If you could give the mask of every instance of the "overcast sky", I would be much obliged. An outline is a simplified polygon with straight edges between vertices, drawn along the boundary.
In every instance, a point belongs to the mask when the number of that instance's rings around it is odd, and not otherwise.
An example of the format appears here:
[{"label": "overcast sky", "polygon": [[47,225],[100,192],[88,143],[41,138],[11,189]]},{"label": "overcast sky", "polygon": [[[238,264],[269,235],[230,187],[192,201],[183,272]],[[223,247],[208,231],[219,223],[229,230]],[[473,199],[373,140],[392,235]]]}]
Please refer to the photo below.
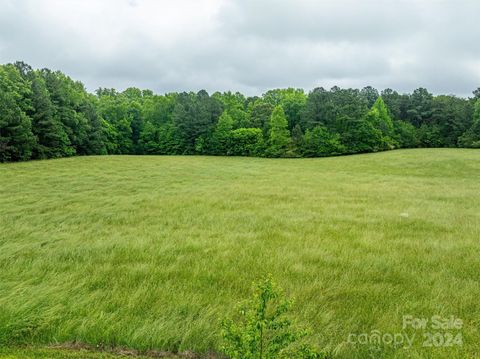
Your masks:
[{"label": "overcast sky", "polygon": [[362,87],[370,85],[380,89],[389,87],[404,92],[425,86],[432,92],[469,96],[480,84],[480,0],[369,0],[112,0],[0,0],[0,63],[23,60],[36,68],[47,67],[61,70],[75,79],[80,80],[92,91],[100,86],[121,89],[131,86],[152,89],[159,93],[183,90],[238,90],[250,95],[263,93],[267,89],[281,87],[301,87],[307,90],[320,86]]}]

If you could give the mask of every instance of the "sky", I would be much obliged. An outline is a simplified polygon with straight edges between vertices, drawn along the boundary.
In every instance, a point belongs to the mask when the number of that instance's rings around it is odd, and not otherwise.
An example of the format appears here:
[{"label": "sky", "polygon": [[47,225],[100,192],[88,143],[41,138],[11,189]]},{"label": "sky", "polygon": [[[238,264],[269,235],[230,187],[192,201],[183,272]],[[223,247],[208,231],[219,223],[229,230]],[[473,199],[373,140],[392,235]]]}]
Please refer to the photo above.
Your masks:
[{"label": "sky", "polygon": [[401,92],[409,92],[419,87],[425,87],[435,94],[454,94],[467,97],[480,83],[480,0],[209,0],[0,0],[0,64],[22,60],[37,68],[46,67],[64,72],[73,78],[82,81],[90,92],[99,87],[122,89],[133,86],[161,93],[176,91],[240,91],[248,95],[259,95],[269,89],[288,87],[303,88],[308,91],[316,87],[329,88],[333,86],[360,88],[373,85],[377,89],[392,88]]}]

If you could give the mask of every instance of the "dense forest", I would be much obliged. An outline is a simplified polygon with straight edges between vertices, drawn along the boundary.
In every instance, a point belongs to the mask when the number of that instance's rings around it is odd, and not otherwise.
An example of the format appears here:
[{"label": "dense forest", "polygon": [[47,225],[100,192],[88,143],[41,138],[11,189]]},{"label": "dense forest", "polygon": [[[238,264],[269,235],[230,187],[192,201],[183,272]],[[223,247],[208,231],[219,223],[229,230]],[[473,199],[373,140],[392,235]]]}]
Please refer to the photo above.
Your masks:
[{"label": "dense forest", "polygon": [[417,89],[410,94],[401,94],[389,88],[379,93],[375,88],[367,87],[360,90],[334,87],[329,90],[316,88],[307,94],[302,90],[290,88],[270,90],[261,96],[246,97],[240,93],[219,92],[209,95],[206,91],[174,93],[158,95],[149,90],[129,88],[122,92],[100,88],[93,94],[88,93],[81,82],[75,81],[61,72],[47,69],[35,70],[23,62],[0,65],[0,162],[55,158],[78,155],[122,154],[192,154],[277,157],[313,157],[370,152],[409,147],[480,147],[480,88],[468,99],[447,95],[434,96],[424,88]]}]

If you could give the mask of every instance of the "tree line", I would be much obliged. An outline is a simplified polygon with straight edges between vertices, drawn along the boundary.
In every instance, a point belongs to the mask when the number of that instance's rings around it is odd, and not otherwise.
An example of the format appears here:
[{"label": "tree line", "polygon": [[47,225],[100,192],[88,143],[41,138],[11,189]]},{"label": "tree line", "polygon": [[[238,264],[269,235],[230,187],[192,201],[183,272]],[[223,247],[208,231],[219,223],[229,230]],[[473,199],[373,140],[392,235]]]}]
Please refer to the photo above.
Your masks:
[{"label": "tree line", "polygon": [[83,84],[58,71],[46,69],[35,70],[21,61],[12,64],[0,65],[0,162],[55,158],[79,155],[128,154],[261,156],[270,157],[315,157],[381,151],[398,148],[429,147],[463,147],[480,148],[480,88],[474,91],[472,97],[467,99],[449,95],[434,96],[424,88],[419,88],[409,94],[401,94],[391,89],[383,90],[380,94],[375,88],[367,87],[360,90],[334,87],[329,90],[319,87],[306,94],[302,89],[277,89],[268,91],[261,96],[247,97],[240,93],[216,92],[209,96],[206,90],[158,95],[149,90],[129,88],[122,92],[111,89],[99,88],[94,95],[87,92]]}]

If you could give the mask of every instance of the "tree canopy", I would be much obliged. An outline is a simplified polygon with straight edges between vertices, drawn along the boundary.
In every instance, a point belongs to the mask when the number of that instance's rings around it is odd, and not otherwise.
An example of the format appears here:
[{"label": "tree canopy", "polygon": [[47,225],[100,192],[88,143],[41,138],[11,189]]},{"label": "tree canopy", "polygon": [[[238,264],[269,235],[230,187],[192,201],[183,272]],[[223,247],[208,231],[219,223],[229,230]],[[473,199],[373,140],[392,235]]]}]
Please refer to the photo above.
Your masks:
[{"label": "tree canopy", "polygon": [[471,98],[461,98],[450,95],[433,95],[425,88],[416,89],[410,94],[400,94],[392,89],[378,90],[370,86],[360,89],[343,89],[335,86],[329,90],[320,87],[306,93],[301,89],[273,89],[260,96],[248,97],[238,92],[216,92],[210,96],[206,91],[174,93],[159,95],[147,90],[128,88],[121,92],[114,89],[100,88],[93,94],[87,92],[83,84],[58,71],[46,69],[36,70],[22,62],[0,65],[0,162],[55,158],[78,155],[129,154],[191,154],[284,157],[313,157],[368,152],[410,147],[480,147],[480,90],[476,89]]}]

